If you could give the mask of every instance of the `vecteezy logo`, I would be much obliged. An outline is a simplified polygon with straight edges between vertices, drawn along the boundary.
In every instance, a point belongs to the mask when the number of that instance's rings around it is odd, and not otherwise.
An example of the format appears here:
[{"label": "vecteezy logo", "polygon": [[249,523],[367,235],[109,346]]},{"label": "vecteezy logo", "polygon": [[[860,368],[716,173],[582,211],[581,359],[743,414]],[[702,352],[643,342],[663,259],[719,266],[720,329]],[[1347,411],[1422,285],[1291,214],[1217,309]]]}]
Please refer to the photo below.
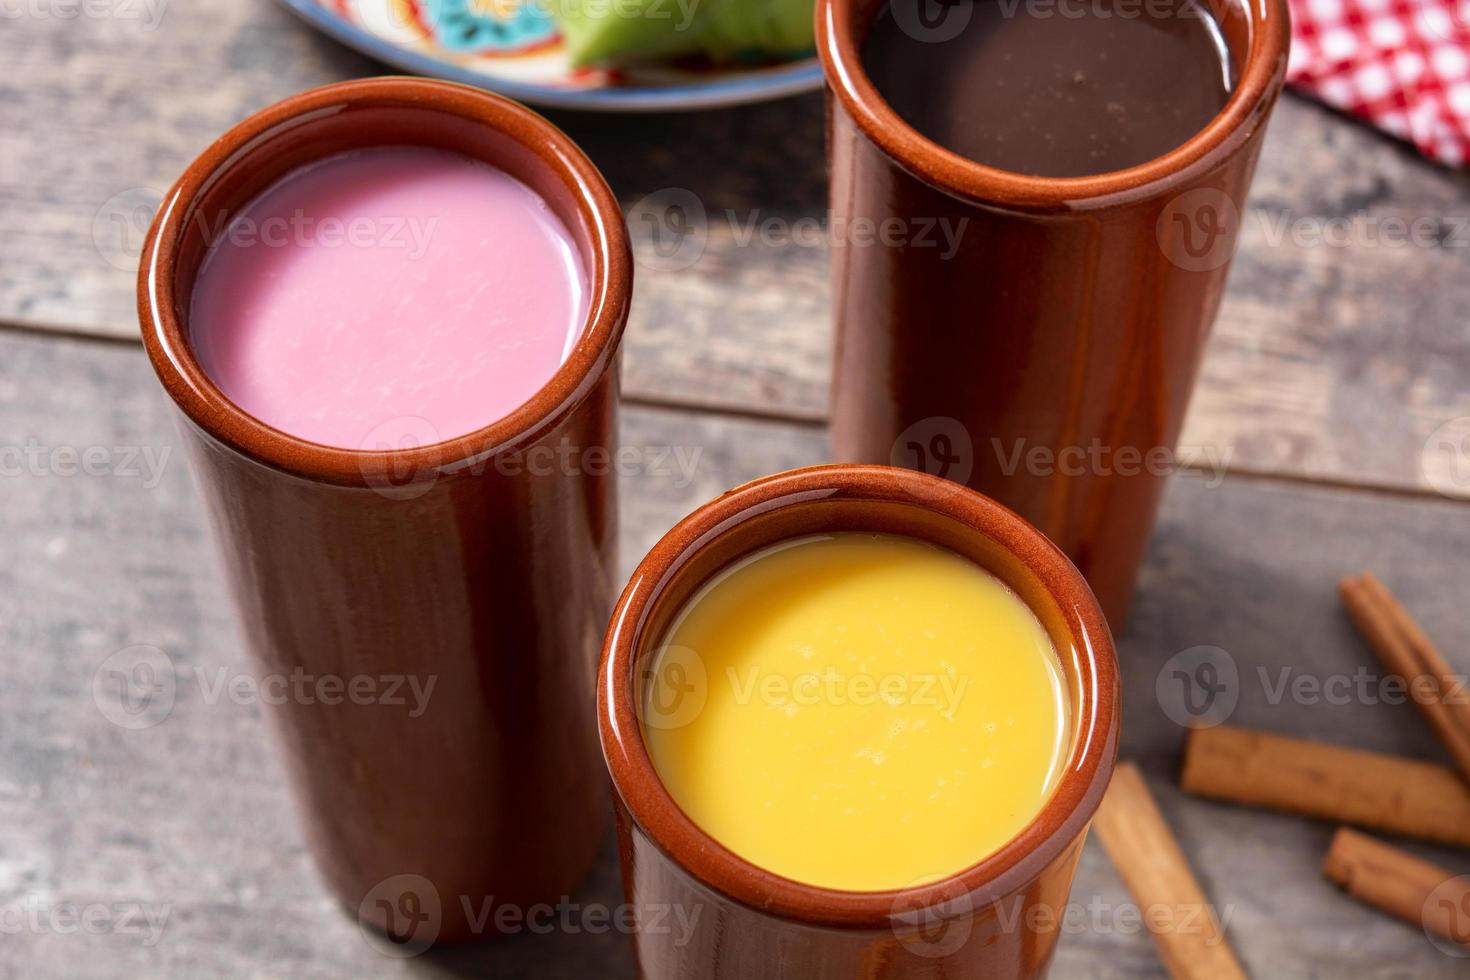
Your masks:
[{"label": "vecteezy logo", "polygon": [[918,880],[901,890],[894,904],[890,919],[894,933],[905,950],[920,957],[934,959],[950,956],[961,950],[972,936],[974,904],[968,893],[926,904],[911,890],[933,881],[931,877]]},{"label": "vecteezy logo", "polygon": [[93,700],[102,716],[119,728],[138,730],[154,727],[168,718],[175,703],[177,691],[177,678],[172,659],[158,647],[137,645],[119,650],[105,659],[94,674],[92,684]]},{"label": "vecteezy logo", "polygon": [[1213,727],[1227,722],[1238,704],[1240,689],[1238,668],[1232,656],[1224,649],[1214,646],[1196,646],[1177,653],[1166,662],[1156,678],[1156,698],[1165,715],[1182,727]]},{"label": "vecteezy logo", "polygon": [[422,453],[442,440],[433,424],[422,418],[405,416],[388,420],[375,427],[362,442],[360,469],[368,486],[377,493],[392,500],[405,501],[417,499],[430,491],[439,477],[440,459],[437,453]]},{"label": "vecteezy logo", "polygon": [[627,211],[627,224],[636,249],[639,266],[659,272],[678,272],[692,267],[702,258],[707,247],[709,234],[706,210],[700,198],[690,190],[682,188],[667,188],[645,196]]},{"label": "vecteezy logo", "polygon": [[1212,271],[1224,267],[1233,255],[1240,223],[1240,213],[1233,200],[1223,191],[1212,188],[1197,188],[1174,198],[1161,212],[1156,224],[1156,238],[1169,262],[1186,271]]},{"label": "vecteezy logo", "polygon": [[708,671],[701,656],[692,649],[671,644],[656,652],[642,672],[641,696],[637,699],[641,720],[649,727],[662,730],[681,728],[693,722],[703,710],[707,702],[709,692]]},{"label": "vecteezy logo", "polygon": [[146,236],[163,197],[161,193],[145,188],[133,188],[114,195],[101,205],[94,216],[91,230],[94,247],[98,255],[113,268],[127,272],[136,270]]},{"label": "vecteezy logo", "polygon": [[943,43],[957,38],[968,26],[973,16],[975,4],[955,3],[944,0],[897,0],[889,6],[896,25],[910,38],[925,43]]},{"label": "vecteezy logo", "polygon": [[1451,498],[1470,498],[1470,416],[1463,416],[1449,421],[1438,427],[1426,441],[1421,458],[1421,468],[1426,480],[1437,492]]},{"label": "vecteezy logo", "polygon": [[960,484],[967,484],[974,469],[974,448],[968,429],[953,417],[937,416],[921,420],[909,426],[899,434],[890,450],[890,461],[892,465],[920,471]]},{"label": "vecteezy logo", "polygon": [[1431,892],[1424,904],[1422,918],[1426,935],[1432,943],[1446,955],[1458,958],[1470,958],[1470,876],[1461,876],[1444,881]]},{"label": "vecteezy logo", "polygon": [[1446,41],[1462,43],[1470,40],[1470,0],[1451,0],[1447,3],[1437,2],[1424,2],[1414,6],[1414,21],[1424,32]]},{"label": "vecteezy logo", "polygon": [[360,904],[358,914],[360,930],[369,945],[384,956],[402,959],[417,956],[429,948],[438,937],[442,924],[441,900],[437,888],[425,877],[415,874],[400,874],[384,880],[369,891]]}]

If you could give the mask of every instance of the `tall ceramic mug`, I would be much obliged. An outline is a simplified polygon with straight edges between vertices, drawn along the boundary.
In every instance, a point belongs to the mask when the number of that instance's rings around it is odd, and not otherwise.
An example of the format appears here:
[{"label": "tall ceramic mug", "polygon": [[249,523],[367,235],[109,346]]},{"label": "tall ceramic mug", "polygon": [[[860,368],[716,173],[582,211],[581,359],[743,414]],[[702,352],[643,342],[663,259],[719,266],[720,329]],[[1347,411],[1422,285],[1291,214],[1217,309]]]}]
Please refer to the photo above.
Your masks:
[{"label": "tall ceramic mug", "polygon": [[[606,791],[593,714],[596,658],[615,590],[616,497],[609,470],[577,462],[615,446],[619,344],[628,313],[633,267],[619,207],[597,170],[564,134],[522,106],[472,88],[427,79],[383,78],[334,85],[300,94],[251,117],[210,146],[167,195],[143,253],[138,304],[144,341],[157,374],[179,409],[192,466],[255,665],[268,678],[305,678],[307,697],[288,693],[272,713],[315,859],[340,900],[403,945],[469,937],[495,925],[481,914],[487,900],[524,906],[563,895],[575,887],[595,858],[606,821]],[[591,287],[585,323],[573,349],[549,382],[522,406],[465,436],[441,441],[408,420],[383,420],[382,438],[353,451],[313,444],[271,428],[232,403],[201,368],[191,347],[189,296],[212,233],[263,189],[305,164],[349,150],[376,146],[432,146],[487,161],[535,190],[569,231]],[[364,697],[394,682],[398,697]]]},{"label": "tall ceramic mug", "polygon": [[[885,0],[818,0],[819,46],[828,84],[833,228],[878,228],[896,219],[912,230],[942,228],[958,237],[950,248],[896,247],[834,233],[835,363],[832,440],[837,461],[902,464],[963,482],[1015,510],[1059,544],[1087,577],[1112,623],[1121,625],[1173,456],[1205,343],[1221,297],[1266,123],[1282,85],[1290,37],[1286,0],[1203,0],[1222,27],[1236,84],[1225,108],[1199,133],[1169,153],[1129,169],[1080,178],[1034,178],[974,163],[923,137],[887,105],[864,70],[861,52],[866,33]],[[893,0],[898,4],[944,11],[931,0]]]},{"label": "tall ceramic mug", "polygon": [[[1086,583],[1059,549],[1010,511],[954,483],[906,469],[875,466],[822,466],[775,475],[744,485],[700,508],[670,531],[640,564],[616,608],[604,648],[597,703],[603,750],[613,781],[625,890],[640,923],[633,935],[638,968],[645,980],[797,978],[818,980],[939,978],[1001,980],[1044,977],[1051,961],[1085,833],[1112,774],[1119,731],[1119,682],[1110,631]],[[1040,813],[997,852],[956,874],[908,889],[876,892],[842,891],[799,883],[755,866],[711,838],[682,811],[659,778],[644,740],[642,705],[654,672],[653,657],[676,614],[703,585],[747,555],[794,538],[845,531],[894,534],[937,544],[977,563],[1010,587],[1038,618],[1059,654],[1069,706],[1070,748],[1059,781]],[[658,724],[679,724],[701,705],[696,670],[676,680],[688,702],[660,704]]]}]

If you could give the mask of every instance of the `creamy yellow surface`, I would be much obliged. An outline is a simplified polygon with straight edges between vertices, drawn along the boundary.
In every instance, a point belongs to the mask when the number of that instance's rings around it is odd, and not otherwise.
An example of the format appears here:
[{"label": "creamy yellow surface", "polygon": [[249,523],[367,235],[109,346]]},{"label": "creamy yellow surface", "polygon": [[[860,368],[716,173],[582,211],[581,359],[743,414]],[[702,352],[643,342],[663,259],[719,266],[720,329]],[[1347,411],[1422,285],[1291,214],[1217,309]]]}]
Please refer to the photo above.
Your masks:
[{"label": "creamy yellow surface", "polygon": [[735,853],[769,871],[808,884],[856,892],[903,888],[956,873],[999,849],[1039,812],[1058,777],[1070,744],[1067,699],[1055,648],[1034,614],[999,579],[955,553],[901,536],[843,533],[788,542],[750,557],[705,586],[678,615],[654,660],[644,706],[644,736],[656,769],[673,797],[694,822]]}]

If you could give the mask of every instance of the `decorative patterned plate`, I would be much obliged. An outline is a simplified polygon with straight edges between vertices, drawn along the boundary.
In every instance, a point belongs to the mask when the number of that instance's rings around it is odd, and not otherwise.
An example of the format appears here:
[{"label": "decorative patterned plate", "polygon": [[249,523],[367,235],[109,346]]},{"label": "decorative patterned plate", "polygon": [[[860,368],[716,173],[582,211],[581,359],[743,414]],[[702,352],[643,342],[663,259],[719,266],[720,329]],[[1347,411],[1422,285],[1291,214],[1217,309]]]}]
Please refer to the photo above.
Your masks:
[{"label": "decorative patterned plate", "polygon": [[528,103],[551,107],[603,111],[658,111],[706,108],[770,100],[819,88],[823,77],[815,56],[779,64],[722,68],[673,65],[614,71],[572,68],[554,24],[541,4],[519,0],[281,0],[289,9],[323,32],[368,55],[409,72],[473,84]]}]

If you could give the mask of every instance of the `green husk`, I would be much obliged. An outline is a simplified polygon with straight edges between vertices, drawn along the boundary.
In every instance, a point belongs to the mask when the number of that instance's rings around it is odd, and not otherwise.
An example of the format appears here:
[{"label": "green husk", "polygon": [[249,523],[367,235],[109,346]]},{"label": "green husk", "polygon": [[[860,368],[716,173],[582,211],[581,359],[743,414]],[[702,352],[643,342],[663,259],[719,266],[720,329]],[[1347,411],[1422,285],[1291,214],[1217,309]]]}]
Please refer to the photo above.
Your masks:
[{"label": "green husk", "polygon": [[546,0],[559,25],[574,64],[615,66],[701,54],[719,62],[746,56],[782,57],[805,53],[814,46],[813,0]]}]

